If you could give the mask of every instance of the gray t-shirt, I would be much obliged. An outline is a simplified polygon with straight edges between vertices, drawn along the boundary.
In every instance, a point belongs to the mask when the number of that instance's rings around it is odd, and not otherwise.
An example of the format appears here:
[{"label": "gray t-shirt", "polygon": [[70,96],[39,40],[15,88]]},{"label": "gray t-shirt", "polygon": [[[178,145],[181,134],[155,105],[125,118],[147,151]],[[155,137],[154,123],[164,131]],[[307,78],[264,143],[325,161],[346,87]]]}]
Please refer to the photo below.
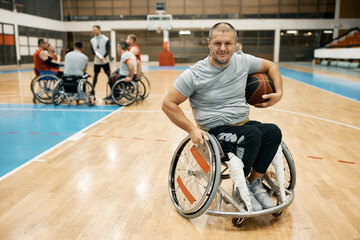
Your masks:
[{"label": "gray t-shirt", "polygon": [[121,55],[120,64],[120,70],[119,74],[125,76],[129,76],[130,74],[128,66],[126,63],[127,63],[127,61],[131,60],[134,65],[134,74],[136,74],[137,70],[136,58],[134,54],[128,51],[126,51]]},{"label": "gray t-shirt", "polygon": [[107,52],[106,47],[107,43],[108,45],[109,38],[102,34],[98,36],[95,36],[90,40],[93,51],[95,52],[94,63],[94,64],[99,65],[103,65],[107,63],[109,63],[109,55],[108,55],[105,57],[103,62],[99,60],[101,59],[99,57],[96,53],[98,53],[102,56],[105,56],[106,52]]},{"label": "gray t-shirt", "polygon": [[71,51],[65,55],[64,66],[65,68],[64,75],[68,76],[72,75],[73,76],[80,76],[84,75],[84,70],[85,68],[88,64],[89,59],[88,58],[86,55],[78,51]]},{"label": "gray t-shirt", "polygon": [[216,68],[210,64],[208,57],[203,60],[199,61],[191,67],[190,67],[179,76],[173,86],[183,95],[189,98],[196,123],[201,129],[206,130],[219,126],[239,123],[247,119],[249,115],[249,107],[246,102],[245,93],[245,89],[248,75],[259,71],[261,64],[261,59],[241,52],[237,52],[231,57],[229,66],[222,68]]}]

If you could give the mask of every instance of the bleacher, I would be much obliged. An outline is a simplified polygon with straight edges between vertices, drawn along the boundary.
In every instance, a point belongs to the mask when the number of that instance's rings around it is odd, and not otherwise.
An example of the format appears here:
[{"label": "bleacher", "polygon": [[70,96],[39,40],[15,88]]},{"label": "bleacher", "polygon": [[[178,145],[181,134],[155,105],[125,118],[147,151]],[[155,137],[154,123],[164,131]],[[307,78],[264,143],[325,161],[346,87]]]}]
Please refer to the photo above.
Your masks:
[{"label": "bleacher", "polygon": [[350,30],[346,33],[332,40],[326,44],[321,48],[315,49],[314,54],[315,62],[319,65],[336,67],[354,69],[359,69],[360,65],[360,32],[359,28],[355,28]]}]

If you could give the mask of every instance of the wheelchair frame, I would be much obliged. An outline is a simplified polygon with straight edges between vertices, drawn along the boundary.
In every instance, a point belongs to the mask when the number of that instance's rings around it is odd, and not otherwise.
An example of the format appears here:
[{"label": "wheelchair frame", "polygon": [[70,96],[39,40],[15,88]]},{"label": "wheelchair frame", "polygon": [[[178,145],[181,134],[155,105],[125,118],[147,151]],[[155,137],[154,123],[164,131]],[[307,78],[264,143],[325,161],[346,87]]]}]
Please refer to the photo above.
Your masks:
[{"label": "wheelchair frame", "polygon": [[[52,97],[52,101],[55,105],[59,105],[60,104],[66,99],[69,107],[73,99],[74,100],[78,102],[77,103],[81,100],[86,104],[90,106],[96,105],[95,104],[96,99],[95,92],[93,85],[87,80],[88,76],[87,74],[85,75],[80,77],[74,76],[63,76],[63,78],[56,83],[53,92]],[[71,78],[76,79],[77,83],[77,92],[75,93],[70,93],[65,91],[64,83],[67,84],[63,79],[64,78]],[[70,87],[72,83],[69,83]]]},{"label": "wheelchair frame", "polygon": [[[195,146],[191,141],[189,135],[182,141],[176,150],[173,157],[169,172],[169,189],[170,197],[177,211],[184,217],[189,219],[197,217],[201,215],[205,212],[209,215],[231,217],[234,226],[240,227],[245,218],[249,218],[271,214],[276,217],[281,215],[284,209],[290,205],[294,199],[294,190],[296,179],[295,165],[290,152],[283,141],[281,145],[283,157],[284,169],[287,170],[286,174],[285,199],[281,200],[281,190],[279,187],[276,176],[276,171],[271,164],[264,176],[264,186],[271,198],[273,195],[277,201],[277,205],[272,208],[254,212],[248,211],[220,186],[223,180],[231,178],[227,172],[227,166],[225,162],[226,158],[217,139],[210,134],[206,133],[209,139],[203,146]],[[226,211],[221,208],[223,203],[232,205],[236,211]],[[217,195],[217,200],[214,209],[208,209],[214,200]]]},{"label": "wheelchair frame", "polygon": [[44,104],[51,104],[52,102],[52,93],[56,83],[60,80],[56,75],[52,74],[44,74],[34,78],[31,82],[30,87],[31,90],[33,95],[33,102],[35,105],[37,100],[38,101]]}]

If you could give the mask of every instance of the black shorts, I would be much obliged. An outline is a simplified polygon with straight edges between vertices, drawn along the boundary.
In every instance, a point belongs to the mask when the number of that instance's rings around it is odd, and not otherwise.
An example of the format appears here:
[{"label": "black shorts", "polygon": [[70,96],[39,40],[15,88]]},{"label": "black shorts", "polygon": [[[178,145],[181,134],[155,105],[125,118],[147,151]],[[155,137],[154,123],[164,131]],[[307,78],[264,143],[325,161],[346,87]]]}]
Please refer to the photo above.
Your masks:
[{"label": "black shorts", "polygon": [[248,176],[252,168],[259,173],[265,173],[272,160],[274,157],[281,142],[282,135],[280,129],[274,124],[261,123],[256,121],[250,121],[245,124],[238,126],[221,126],[210,129],[209,133],[214,135],[218,140],[225,154],[231,152],[237,155],[244,163],[244,172],[245,176]]}]

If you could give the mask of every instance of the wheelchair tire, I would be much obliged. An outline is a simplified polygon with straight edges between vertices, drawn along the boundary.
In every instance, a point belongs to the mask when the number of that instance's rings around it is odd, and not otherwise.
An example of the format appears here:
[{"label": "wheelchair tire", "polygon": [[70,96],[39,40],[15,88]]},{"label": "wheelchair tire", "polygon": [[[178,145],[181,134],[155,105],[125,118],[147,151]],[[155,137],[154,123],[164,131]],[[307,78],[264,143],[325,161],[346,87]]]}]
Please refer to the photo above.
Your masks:
[{"label": "wheelchair tire", "polygon": [[149,96],[149,95],[151,91],[150,81],[148,79],[144,74],[144,73],[141,72],[140,76],[142,77],[140,78],[143,83],[145,87],[145,95],[144,93],[143,99],[144,99]]},{"label": "wheelchair tire", "polygon": [[207,134],[209,138],[209,142],[206,140],[203,146],[195,146],[191,141],[189,136],[182,141],[175,152],[170,166],[168,184],[169,182],[169,189],[170,197],[177,211],[184,217],[189,219],[197,217],[204,213],[208,209],[216,194],[220,181],[221,166],[219,148],[212,148],[216,145],[215,141],[211,135]]},{"label": "wheelchair tire", "polygon": [[284,142],[281,143],[282,149],[283,154],[286,159],[289,166],[289,176],[290,176],[288,181],[289,183],[287,187],[288,190],[292,190],[295,188],[296,180],[296,174],[295,163],[291,154],[291,153]]},{"label": "wheelchair tire", "polygon": [[146,97],[144,97],[146,93],[146,88],[144,84],[141,80],[137,81],[136,82],[138,89],[138,94],[137,101],[143,100]]},{"label": "wheelchair tire", "polygon": [[84,102],[89,106],[94,106],[96,101],[95,91],[93,86],[90,82],[86,80],[81,80],[78,86],[78,91],[83,99]]},{"label": "wheelchair tire", "polygon": [[126,82],[123,80],[119,80],[113,85],[112,89],[111,94],[113,100],[117,105],[122,106],[128,106],[135,102],[137,98],[138,93],[138,89],[136,83],[133,82],[135,81]]},{"label": "wheelchair tire", "polygon": [[62,80],[61,80],[56,83],[52,93],[52,98],[51,96],[52,102],[53,104],[58,105],[62,103],[65,98],[65,90],[63,86],[62,85]]},{"label": "wheelchair tire", "polygon": [[[284,142],[281,142],[282,151],[283,155],[284,173],[285,182],[284,185],[285,189],[289,190],[293,190],[295,188],[296,178],[295,164],[291,154]],[[273,182],[277,182],[276,177],[276,173],[275,168],[271,165],[270,165],[266,173],[270,178]],[[269,191],[270,191],[271,187],[264,181],[263,183],[265,188]],[[280,215],[282,214],[277,214]]]},{"label": "wheelchair tire", "polygon": [[44,74],[33,79],[30,87],[35,99],[42,103],[47,104],[51,104],[52,102],[52,93],[56,83],[60,80],[56,75],[48,74]]}]

